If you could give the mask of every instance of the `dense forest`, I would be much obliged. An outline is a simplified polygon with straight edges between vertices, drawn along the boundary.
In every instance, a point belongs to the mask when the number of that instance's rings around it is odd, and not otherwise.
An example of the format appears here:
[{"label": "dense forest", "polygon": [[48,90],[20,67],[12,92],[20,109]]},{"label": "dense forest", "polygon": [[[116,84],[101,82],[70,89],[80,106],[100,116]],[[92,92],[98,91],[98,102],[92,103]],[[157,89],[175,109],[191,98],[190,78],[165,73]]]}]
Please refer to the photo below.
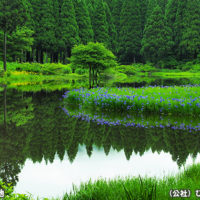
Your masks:
[{"label": "dense forest", "polygon": [[[9,61],[32,62],[55,62],[68,63],[68,59],[71,55],[71,50],[74,45],[83,44],[90,42],[101,42],[117,56],[118,60],[121,64],[128,64],[136,62],[145,63],[153,63],[157,65],[165,63],[165,66],[174,66],[181,62],[185,62],[200,58],[200,0],[104,0],[33,0],[27,1],[23,0],[26,5],[26,12],[24,12],[26,19],[26,24],[18,27],[7,35],[7,56]],[[3,47],[4,33],[3,25],[0,23],[0,41],[1,47]],[[3,59],[3,48],[0,49],[1,58]]]}]

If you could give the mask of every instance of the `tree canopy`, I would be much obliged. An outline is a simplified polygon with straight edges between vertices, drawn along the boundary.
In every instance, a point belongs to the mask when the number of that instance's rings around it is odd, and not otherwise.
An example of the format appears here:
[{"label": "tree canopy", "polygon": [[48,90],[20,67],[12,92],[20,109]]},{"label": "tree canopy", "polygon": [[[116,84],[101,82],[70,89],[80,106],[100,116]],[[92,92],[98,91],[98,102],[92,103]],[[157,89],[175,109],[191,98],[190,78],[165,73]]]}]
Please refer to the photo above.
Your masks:
[{"label": "tree canopy", "polygon": [[[15,48],[24,53],[24,61],[51,62],[59,62],[66,63],[71,55],[71,51],[74,45],[84,44],[85,45],[89,42],[98,42],[102,43],[117,56],[119,63],[129,64],[135,62],[152,62],[155,64],[159,62],[162,56],[155,56],[157,47],[165,60],[172,58],[178,62],[185,62],[194,60],[198,62],[200,51],[200,0],[123,0],[42,0],[0,0],[0,30],[3,34],[2,36],[10,42],[10,34],[24,25],[25,19],[28,19],[25,25],[32,33],[33,43],[30,48],[25,48],[17,43]],[[13,57],[13,52],[8,45],[8,57],[10,61],[20,60],[22,56],[17,51]],[[155,14],[155,10],[158,6],[160,9],[157,21]],[[150,38],[146,38],[148,30],[151,34]],[[1,47],[1,55],[5,54]],[[5,30],[8,37],[4,36]],[[156,27],[155,31],[151,26]],[[152,53],[152,58],[149,57]]]},{"label": "tree canopy", "polygon": [[27,19],[28,18],[26,1],[24,0],[1,0],[0,3],[0,28],[4,33],[4,60],[4,71],[6,71],[6,59],[7,61],[6,51],[7,33],[11,33],[16,30],[17,26],[23,26]]},{"label": "tree canopy", "polygon": [[112,52],[104,47],[104,45],[100,43],[95,43],[91,42],[86,45],[81,45],[75,46],[72,50],[72,55],[70,59],[72,67],[75,68],[79,67],[80,68],[88,68],[90,71],[91,73],[91,70],[98,72],[98,71],[106,69],[106,68],[116,66],[116,64],[117,64],[115,60],[116,58]]}]

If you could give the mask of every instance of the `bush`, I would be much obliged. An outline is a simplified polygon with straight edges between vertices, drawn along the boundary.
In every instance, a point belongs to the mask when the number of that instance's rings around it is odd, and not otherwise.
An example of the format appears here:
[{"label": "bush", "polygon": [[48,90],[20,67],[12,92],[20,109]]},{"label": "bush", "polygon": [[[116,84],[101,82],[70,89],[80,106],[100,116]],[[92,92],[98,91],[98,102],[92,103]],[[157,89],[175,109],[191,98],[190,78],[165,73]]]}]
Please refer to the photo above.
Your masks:
[{"label": "bush", "polygon": [[65,65],[58,63],[60,64],[54,63],[47,63],[43,64],[37,63],[8,63],[8,71],[25,71],[30,72],[41,73],[45,75],[49,75],[60,74],[65,73],[63,74],[68,74],[72,73],[72,71],[70,65]]},{"label": "bush", "polygon": [[172,57],[169,57],[159,62],[159,66],[160,64],[159,68],[163,68],[162,69],[164,68],[171,69],[177,69],[177,67],[179,64],[179,63],[176,59]]},{"label": "bush", "polygon": [[192,66],[190,70],[190,72],[195,72],[193,73],[197,72],[200,72],[200,64],[196,64]]},{"label": "bush", "polygon": [[12,187],[11,183],[5,184],[7,183],[4,183],[0,178],[0,188],[4,190],[5,194],[5,197],[2,199],[7,200],[32,200],[32,198],[24,194],[14,194],[13,191],[14,193],[13,186]]},{"label": "bush", "polygon": [[134,75],[136,72],[135,68],[133,66],[129,65],[119,65],[121,66],[117,66],[116,69],[118,72],[123,73],[129,75]]},{"label": "bush", "polygon": [[58,74],[62,72],[65,72],[67,74],[71,73],[71,69],[68,65],[64,65],[59,63],[60,64],[54,63],[48,63],[44,64],[40,67],[42,67],[42,73],[45,75],[49,75]]},{"label": "bush", "polygon": [[75,71],[76,74],[82,75],[88,73],[88,69],[77,68]]},{"label": "bush", "polygon": [[143,64],[145,65],[141,64],[135,64],[132,66],[134,66],[137,72],[154,72],[158,70],[154,67],[148,64]]},{"label": "bush", "polygon": [[71,74],[72,72],[72,70],[70,64],[66,65],[62,65],[62,72],[65,74]]},{"label": "bush", "polygon": [[135,64],[135,63],[131,65],[121,65],[116,67],[116,70],[121,73],[123,73],[129,75],[133,75],[137,73],[138,72],[154,72],[158,70],[154,67],[148,64]]}]

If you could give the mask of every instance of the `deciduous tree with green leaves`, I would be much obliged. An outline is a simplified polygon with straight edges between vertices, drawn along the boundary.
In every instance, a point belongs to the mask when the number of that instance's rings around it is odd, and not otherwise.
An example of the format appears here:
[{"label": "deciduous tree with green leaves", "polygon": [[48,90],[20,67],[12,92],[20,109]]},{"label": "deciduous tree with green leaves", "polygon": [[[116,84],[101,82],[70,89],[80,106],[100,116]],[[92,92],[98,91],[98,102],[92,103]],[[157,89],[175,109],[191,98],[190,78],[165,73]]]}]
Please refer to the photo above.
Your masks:
[{"label": "deciduous tree with green leaves", "polygon": [[6,49],[7,35],[8,33],[12,33],[18,26],[23,26],[26,21],[28,16],[27,13],[27,8],[26,1],[24,0],[1,0],[0,3],[0,28],[4,33],[4,59],[3,57],[4,65],[4,71],[6,71]]},{"label": "deciduous tree with green leaves", "polygon": [[91,79],[91,71],[93,71],[93,79],[94,77],[94,71],[96,71],[96,75],[97,77],[97,73],[101,70],[103,70],[109,67],[113,67],[117,65],[116,61],[115,60],[116,58],[112,52],[104,47],[104,45],[100,43],[95,43],[91,42],[86,45],[82,45],[76,46],[72,49],[72,55],[70,59],[72,67],[75,68],[89,68],[89,76]]}]

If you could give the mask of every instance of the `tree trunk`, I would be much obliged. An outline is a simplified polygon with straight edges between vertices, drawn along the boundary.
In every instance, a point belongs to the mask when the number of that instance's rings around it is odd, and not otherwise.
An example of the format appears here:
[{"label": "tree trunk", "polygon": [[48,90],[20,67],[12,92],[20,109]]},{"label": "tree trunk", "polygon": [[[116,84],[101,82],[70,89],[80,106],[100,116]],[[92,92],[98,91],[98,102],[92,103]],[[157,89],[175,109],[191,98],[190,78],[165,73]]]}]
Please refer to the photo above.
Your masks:
[{"label": "tree trunk", "polygon": [[4,70],[6,73],[6,68],[7,54],[6,56],[7,50],[7,34],[5,30],[4,32],[4,60],[3,58],[4,66]]},{"label": "tree trunk", "polygon": [[71,48],[69,46],[67,49],[67,53],[69,58],[71,57]]},{"label": "tree trunk", "polygon": [[92,76],[93,84],[93,88],[94,86],[94,78],[95,80],[94,71],[94,67],[92,70],[93,72]]},{"label": "tree trunk", "polygon": [[7,124],[7,97],[6,99],[7,93],[7,86],[4,86],[4,126],[6,130]]},{"label": "tree trunk", "polygon": [[97,76],[99,75],[97,75],[98,73],[98,69],[96,69],[95,79],[99,78]]},{"label": "tree trunk", "polygon": [[32,49],[32,56],[34,64],[36,61],[35,53],[35,49],[33,47]]},{"label": "tree trunk", "polygon": [[24,53],[22,49],[21,54],[20,63],[24,63],[23,62]]},{"label": "tree trunk", "polygon": [[36,62],[39,63],[39,51],[37,47],[36,52]]},{"label": "tree trunk", "polygon": [[48,53],[46,49],[46,61],[44,62],[48,63]]},{"label": "tree trunk", "polygon": [[89,88],[91,88],[91,66],[89,66]]},{"label": "tree trunk", "polygon": [[65,64],[66,64],[65,59],[66,59],[65,52],[63,52],[62,58],[63,56],[62,60],[63,59],[62,63]]},{"label": "tree trunk", "polygon": [[60,51],[59,56],[59,63],[62,63],[62,51]]},{"label": "tree trunk", "polygon": [[30,56],[31,58],[30,53],[28,50],[26,53],[26,62],[31,62],[31,59]]},{"label": "tree trunk", "polygon": [[50,57],[51,55],[50,63],[53,63],[53,53],[51,53],[51,54]]},{"label": "tree trunk", "polygon": [[53,63],[58,63],[58,53],[57,52],[53,54]]},{"label": "tree trunk", "polygon": [[40,63],[43,64],[43,59],[44,61],[43,57],[44,53],[43,55],[43,50],[41,50],[40,53]]}]

